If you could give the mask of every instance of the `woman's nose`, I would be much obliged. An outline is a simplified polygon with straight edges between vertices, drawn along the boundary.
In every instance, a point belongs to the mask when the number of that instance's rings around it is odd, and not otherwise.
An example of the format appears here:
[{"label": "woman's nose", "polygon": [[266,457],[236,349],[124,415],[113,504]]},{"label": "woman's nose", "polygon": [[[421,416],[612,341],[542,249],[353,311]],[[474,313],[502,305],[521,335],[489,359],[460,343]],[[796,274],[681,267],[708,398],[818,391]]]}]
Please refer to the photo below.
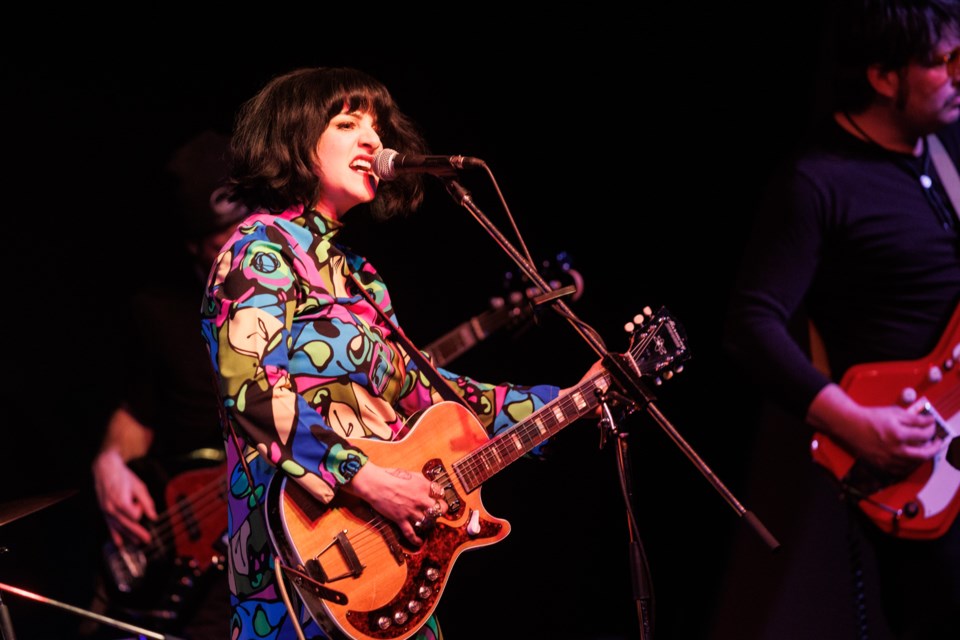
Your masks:
[{"label": "woman's nose", "polygon": [[378,133],[371,127],[365,127],[362,132],[361,143],[373,149],[378,149],[381,147],[381,143]]}]

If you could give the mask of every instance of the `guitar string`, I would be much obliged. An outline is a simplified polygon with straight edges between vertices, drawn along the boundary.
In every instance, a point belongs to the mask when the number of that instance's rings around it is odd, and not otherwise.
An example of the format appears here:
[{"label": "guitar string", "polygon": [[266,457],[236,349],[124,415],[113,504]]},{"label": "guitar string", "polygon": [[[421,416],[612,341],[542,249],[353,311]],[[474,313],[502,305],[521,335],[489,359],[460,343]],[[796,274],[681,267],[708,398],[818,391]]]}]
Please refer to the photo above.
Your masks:
[{"label": "guitar string", "polygon": [[[219,520],[221,512],[220,508],[224,505],[226,496],[226,481],[221,477],[217,481],[208,484],[202,489],[179,500],[160,513],[156,524],[151,530],[154,537],[162,542],[175,541],[179,535],[187,533],[193,528],[191,522],[199,524],[215,517]],[[155,558],[163,556],[163,548],[155,545],[150,556]],[[179,519],[173,517],[180,514]]]}]

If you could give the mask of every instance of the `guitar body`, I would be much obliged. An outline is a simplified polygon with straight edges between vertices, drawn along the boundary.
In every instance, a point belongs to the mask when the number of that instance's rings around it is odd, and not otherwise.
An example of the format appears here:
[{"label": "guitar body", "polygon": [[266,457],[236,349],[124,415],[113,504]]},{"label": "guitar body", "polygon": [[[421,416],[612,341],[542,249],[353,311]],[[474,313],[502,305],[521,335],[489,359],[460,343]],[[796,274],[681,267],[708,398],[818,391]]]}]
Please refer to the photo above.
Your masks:
[{"label": "guitar body", "polygon": [[213,459],[193,458],[167,465],[146,457],[130,462],[131,469],[148,485],[161,518],[155,522],[144,521],[154,538],[150,545],[128,539],[119,548],[109,539],[102,549],[110,607],[129,617],[160,627],[174,625],[193,610],[206,583],[226,566],[224,536],[228,525],[225,494],[225,464],[221,457]]},{"label": "guitar body", "polygon": [[[385,638],[401,640],[413,636],[435,610],[454,562],[464,550],[500,542],[510,531],[509,522],[492,517],[482,505],[479,488],[472,491],[462,486],[453,472],[451,464],[490,440],[473,415],[456,403],[442,402],[427,409],[402,441],[388,442],[363,439],[354,443],[380,466],[420,470],[443,487],[449,511],[421,536],[426,540],[420,548],[410,546],[396,527],[360,501],[341,491],[332,503],[323,506],[295,482],[278,473],[268,492],[267,511],[272,536],[286,563],[309,574],[330,588],[350,595],[343,605],[315,595],[309,582],[295,578],[292,582],[312,613],[321,610],[349,638]],[[317,624],[328,626],[321,618]]]},{"label": "guitar body", "polygon": [[226,476],[226,464],[222,463],[212,467],[185,471],[170,479],[164,491],[165,501],[169,514],[169,522],[173,532],[174,556],[178,558],[188,558],[196,570],[202,572],[223,561],[221,540],[227,528],[227,516],[225,496],[222,492],[210,496],[204,501],[193,500],[195,496],[201,496],[212,487],[222,485]]},{"label": "guitar body", "polygon": [[899,537],[915,539],[932,539],[942,536],[949,528],[960,509],[960,471],[946,461],[947,444],[960,430],[960,311],[958,309],[937,346],[927,357],[916,360],[864,364],[850,367],[839,384],[858,403],[871,406],[896,404],[917,411],[931,411],[937,417],[938,431],[946,444],[935,457],[921,464],[905,477],[885,474],[850,455],[848,451],[822,434],[815,434],[811,446],[814,460],[827,469],[858,499],[858,505],[883,531]]}]

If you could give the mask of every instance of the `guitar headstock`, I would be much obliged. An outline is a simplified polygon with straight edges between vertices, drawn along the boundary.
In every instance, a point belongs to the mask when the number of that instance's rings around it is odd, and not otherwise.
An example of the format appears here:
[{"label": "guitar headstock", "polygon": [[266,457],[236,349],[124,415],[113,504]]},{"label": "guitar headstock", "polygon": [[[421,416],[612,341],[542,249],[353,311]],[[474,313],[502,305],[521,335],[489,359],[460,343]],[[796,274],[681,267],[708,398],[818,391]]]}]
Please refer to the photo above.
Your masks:
[{"label": "guitar headstock", "polygon": [[691,356],[687,343],[684,329],[664,307],[654,312],[649,307],[645,307],[642,313],[638,314],[623,327],[631,334],[630,340],[629,353],[643,376],[651,379],[658,386],[683,370],[683,365]]}]

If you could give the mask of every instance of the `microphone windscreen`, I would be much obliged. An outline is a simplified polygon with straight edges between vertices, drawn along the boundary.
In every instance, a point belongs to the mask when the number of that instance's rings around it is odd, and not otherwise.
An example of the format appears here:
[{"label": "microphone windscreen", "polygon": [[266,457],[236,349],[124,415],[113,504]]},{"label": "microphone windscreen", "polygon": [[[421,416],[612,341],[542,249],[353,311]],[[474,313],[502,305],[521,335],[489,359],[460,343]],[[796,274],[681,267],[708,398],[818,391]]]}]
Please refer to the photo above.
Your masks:
[{"label": "microphone windscreen", "polygon": [[372,168],[375,175],[382,180],[390,181],[397,177],[397,173],[394,164],[394,160],[399,153],[395,150],[384,148],[375,155]]}]

